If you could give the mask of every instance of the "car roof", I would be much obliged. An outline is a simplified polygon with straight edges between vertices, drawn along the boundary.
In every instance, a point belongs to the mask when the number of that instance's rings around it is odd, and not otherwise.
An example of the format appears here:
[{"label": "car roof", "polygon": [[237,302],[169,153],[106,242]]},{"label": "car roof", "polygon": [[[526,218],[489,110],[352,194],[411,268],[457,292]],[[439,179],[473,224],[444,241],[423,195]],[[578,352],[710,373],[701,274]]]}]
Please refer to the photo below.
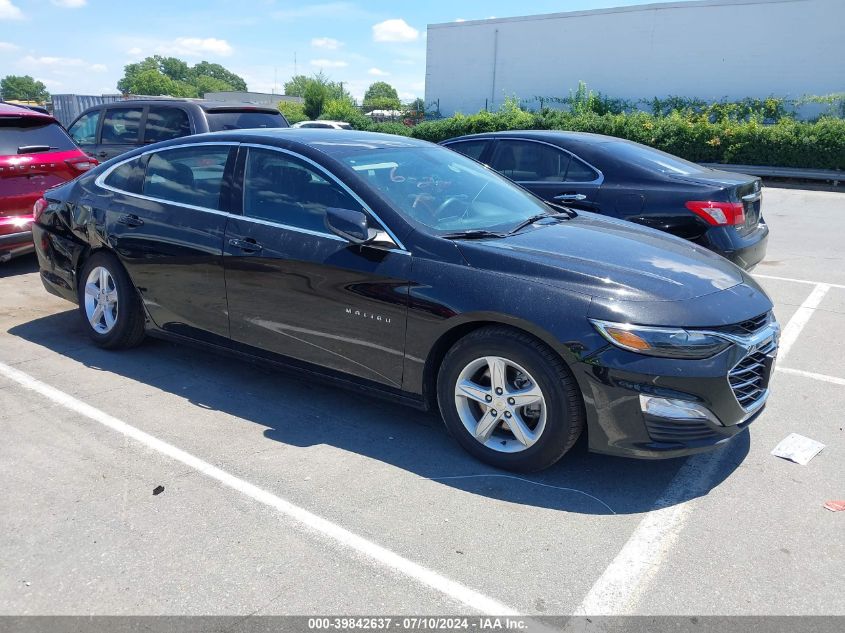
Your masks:
[{"label": "car roof", "polygon": [[370,149],[383,149],[407,147],[432,147],[431,143],[422,140],[391,134],[329,128],[256,128],[216,132],[189,137],[191,142],[206,141],[217,139],[238,140],[245,142],[263,142],[275,145],[290,143],[297,143],[328,154],[345,153]]},{"label": "car roof", "polygon": [[552,141],[570,141],[586,143],[604,143],[622,141],[619,138],[600,134],[581,132],[558,130],[510,130],[504,131],[465,135],[449,139],[443,142],[449,142],[459,140],[467,140],[477,138],[523,138]]},{"label": "car roof", "polygon": [[6,103],[0,103],[0,117],[7,118],[17,118],[42,119],[46,122],[55,122],[56,120],[50,115],[33,110]]}]

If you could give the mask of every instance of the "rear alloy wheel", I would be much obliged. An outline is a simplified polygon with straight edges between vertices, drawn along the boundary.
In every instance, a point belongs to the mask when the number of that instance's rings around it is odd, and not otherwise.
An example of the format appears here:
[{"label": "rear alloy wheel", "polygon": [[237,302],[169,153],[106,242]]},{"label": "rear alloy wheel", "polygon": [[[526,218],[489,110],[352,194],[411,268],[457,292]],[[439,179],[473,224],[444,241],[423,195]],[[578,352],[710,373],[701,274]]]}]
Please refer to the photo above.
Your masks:
[{"label": "rear alloy wheel", "polygon": [[85,264],[79,277],[80,281],[78,291],[80,313],[84,320],[89,337],[99,346],[108,349],[119,349],[132,347],[138,345],[144,337],[144,315],[139,296],[127,273],[113,254],[102,251],[91,256]]},{"label": "rear alloy wheel", "polygon": [[583,402],[575,380],[559,356],[541,342],[526,333],[506,327],[493,326],[479,329],[457,342],[445,357],[438,376],[438,402],[447,428],[465,449],[478,458],[496,467],[517,471],[531,471],[543,469],[556,462],[576,441],[584,426]]}]

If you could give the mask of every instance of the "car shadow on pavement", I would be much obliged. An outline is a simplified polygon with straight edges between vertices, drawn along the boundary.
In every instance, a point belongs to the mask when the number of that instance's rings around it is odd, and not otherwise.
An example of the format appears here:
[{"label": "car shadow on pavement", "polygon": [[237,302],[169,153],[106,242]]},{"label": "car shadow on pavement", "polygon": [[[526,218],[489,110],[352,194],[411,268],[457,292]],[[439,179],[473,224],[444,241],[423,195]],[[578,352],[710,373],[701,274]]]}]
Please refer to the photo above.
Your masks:
[{"label": "car shadow on pavement", "polygon": [[[89,343],[75,309],[14,326],[9,333],[93,368],[139,382],[187,400],[199,409],[219,411],[265,427],[265,438],[297,447],[328,445],[392,465],[443,485],[492,499],[567,512],[587,514],[628,514],[649,511],[687,460],[683,458],[653,461],[628,459],[588,453],[584,436],[559,463],[540,473],[517,475],[486,466],[465,453],[449,436],[438,416],[236,359],[222,357],[204,350],[148,338],[139,348],[121,352],[104,351]],[[670,504],[705,495],[728,477],[742,462],[750,449],[750,433],[744,433],[716,452],[715,471],[707,480],[675,488],[683,491]],[[121,411],[107,411],[119,417]]]},{"label": "car shadow on pavement", "polygon": [[0,279],[14,276],[36,272],[38,271],[38,262],[35,254],[28,254],[11,259],[6,262],[0,263]]}]

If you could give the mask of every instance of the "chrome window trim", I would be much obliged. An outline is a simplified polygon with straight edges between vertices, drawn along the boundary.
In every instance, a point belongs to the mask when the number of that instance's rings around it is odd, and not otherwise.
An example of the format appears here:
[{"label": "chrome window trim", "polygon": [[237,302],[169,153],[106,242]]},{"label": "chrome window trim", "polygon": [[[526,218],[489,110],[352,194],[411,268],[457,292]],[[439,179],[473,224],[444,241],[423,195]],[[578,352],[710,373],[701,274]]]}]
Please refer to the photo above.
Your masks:
[{"label": "chrome window trim", "polygon": [[[229,141],[215,142],[185,143],[158,149],[152,149],[120,161],[111,166],[96,178],[94,182],[96,186],[106,190],[144,200],[225,216],[310,235],[327,238],[337,241],[348,242],[342,238],[331,233],[324,233],[258,218],[249,217],[242,214],[183,203],[126,191],[108,185],[104,182],[114,170],[123,165],[146,155],[176,149],[207,146],[236,146],[243,145],[280,151],[303,159],[319,168],[352,195],[378,222],[385,229],[385,225],[371,209],[352,191],[329,172],[313,161],[308,158],[281,148],[257,144],[246,144]],[[412,254],[386,229],[387,234],[398,248],[381,248],[377,245],[371,246],[389,252],[407,255]]]},{"label": "chrome window trim", "polygon": [[374,211],[348,186],[326,168],[313,160],[296,152],[287,149],[255,143],[242,143],[241,146],[270,150],[289,155],[304,161],[315,168],[337,184],[362,206],[365,211],[378,223],[391,239],[397,247],[397,249],[410,254],[408,250],[404,245]]},{"label": "chrome window trim", "polygon": [[[602,171],[587,161],[581,158],[572,152],[555,144],[542,140],[519,137],[496,136],[491,139],[498,140],[505,140],[526,142],[546,145],[567,154],[572,158],[579,160],[595,171],[600,176],[592,181],[547,181],[519,180],[514,182],[528,184],[543,184],[547,185],[551,184],[574,185],[601,185],[604,180],[604,175]],[[491,155],[491,164],[493,157]],[[494,156],[496,150],[494,148]]]}]

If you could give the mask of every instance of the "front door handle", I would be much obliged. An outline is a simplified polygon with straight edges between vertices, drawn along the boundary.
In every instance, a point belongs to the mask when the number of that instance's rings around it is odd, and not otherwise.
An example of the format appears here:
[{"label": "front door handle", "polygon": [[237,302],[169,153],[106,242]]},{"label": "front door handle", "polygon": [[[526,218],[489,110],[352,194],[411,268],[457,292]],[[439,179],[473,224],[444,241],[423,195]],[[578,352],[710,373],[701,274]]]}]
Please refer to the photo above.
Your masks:
[{"label": "front door handle", "polygon": [[243,239],[231,238],[233,239],[229,239],[229,245],[238,248],[247,252],[256,252],[262,250],[263,246],[251,238]]},{"label": "front door handle", "polygon": [[142,226],[145,222],[136,215],[132,214],[124,214],[119,217],[117,221],[121,224],[127,226],[131,228]]},{"label": "front door handle", "polygon": [[576,202],[586,200],[587,196],[583,194],[571,193],[559,194],[561,195],[554,196],[554,200],[568,202]]}]

